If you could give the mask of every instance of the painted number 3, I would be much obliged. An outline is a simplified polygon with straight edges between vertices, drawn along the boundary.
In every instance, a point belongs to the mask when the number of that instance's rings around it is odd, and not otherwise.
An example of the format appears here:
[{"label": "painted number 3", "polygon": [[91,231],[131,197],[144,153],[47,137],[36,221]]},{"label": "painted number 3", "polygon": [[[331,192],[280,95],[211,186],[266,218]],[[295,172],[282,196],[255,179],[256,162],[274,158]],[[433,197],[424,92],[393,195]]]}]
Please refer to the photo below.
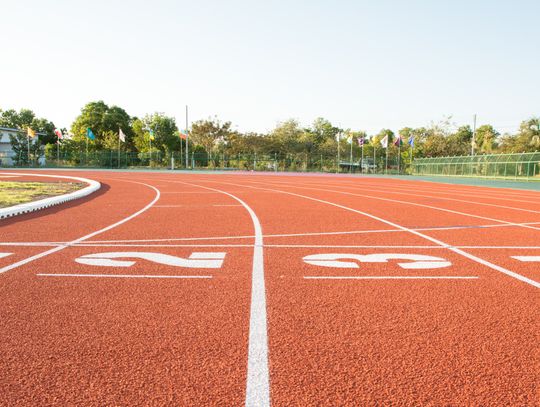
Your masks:
[{"label": "painted number 3", "polygon": [[400,262],[396,263],[402,268],[407,269],[426,269],[441,268],[451,266],[452,263],[442,258],[432,256],[416,254],[402,254],[386,253],[362,255],[358,254],[330,253],[326,254],[319,254],[306,256],[303,258],[304,262],[311,265],[336,268],[360,268],[359,263],[386,263],[390,260],[405,260],[408,262]]}]

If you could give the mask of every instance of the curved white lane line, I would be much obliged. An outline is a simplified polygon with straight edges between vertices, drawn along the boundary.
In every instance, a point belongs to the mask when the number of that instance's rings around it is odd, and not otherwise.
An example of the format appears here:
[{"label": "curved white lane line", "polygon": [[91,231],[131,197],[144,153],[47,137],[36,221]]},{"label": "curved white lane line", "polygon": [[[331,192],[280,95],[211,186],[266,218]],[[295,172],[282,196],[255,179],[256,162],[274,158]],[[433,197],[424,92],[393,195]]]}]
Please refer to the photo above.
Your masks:
[{"label": "curved white lane line", "polygon": [[23,173],[0,173],[1,174],[12,174],[16,176],[29,176],[55,178],[69,179],[86,183],[88,186],[70,193],[65,194],[42,199],[5,208],[0,208],[0,220],[19,215],[36,211],[54,206],[77,199],[83,198],[100,189],[101,185],[99,182],[90,179],[78,177],[43,174]]},{"label": "curved white lane line", "polygon": [[[264,189],[302,198],[336,207],[362,215],[410,233],[428,240],[438,245],[485,266],[538,288],[540,288],[540,282],[535,281],[517,273],[502,267],[457,248],[442,241],[417,231],[365,212],[342,205],[320,199],[291,192],[268,188],[256,187],[239,184],[226,183],[230,185],[234,185],[256,189]],[[329,191],[325,189],[309,188],[305,188],[326,191]],[[394,201],[406,204],[409,202],[403,201]],[[383,200],[392,201],[394,200],[380,198]],[[224,182],[214,181],[216,183],[222,183]],[[499,221],[503,223],[510,223],[503,221]],[[332,191],[334,192],[343,193],[339,191]],[[422,206],[428,206],[426,205],[415,204]],[[304,187],[295,187],[303,189]],[[435,207],[432,209],[441,209]]]},{"label": "curved white lane line", "polygon": [[71,245],[79,243],[97,235],[112,229],[131,220],[144,212],[154,205],[160,197],[160,192],[158,189],[151,185],[134,181],[122,180],[123,181],[144,185],[153,189],[156,193],[156,195],[152,201],[140,210],[125,218],[113,224],[101,229],[69,242],[65,245],[55,247],[44,252],[40,253],[6,266],[0,268],[0,274],[8,271],[54,253],[63,250]]},{"label": "curved white lane line", "polygon": [[[394,191],[370,185],[369,188],[370,191],[386,193],[396,195],[402,195],[418,197],[433,198],[433,199],[451,201],[465,203],[476,205],[495,207],[505,209],[539,214],[540,211],[536,210],[521,208],[510,206],[494,204],[482,202],[453,198],[429,195],[425,195],[422,193]],[[324,183],[310,183],[310,185],[337,188],[343,188],[355,191],[363,190],[359,187],[350,185],[331,185]],[[280,183],[284,185],[293,186],[289,183]]]},{"label": "curved white lane line", "polygon": [[221,190],[185,182],[176,181],[176,182],[222,193],[232,198],[238,202],[246,209],[250,216],[254,227],[255,236],[253,258],[250,316],[247,377],[245,407],[270,407],[270,383],[268,361],[268,342],[267,325],[265,279],[264,274],[263,241],[262,227],[258,218],[253,210],[244,201],[232,194]]},{"label": "curved white lane line", "polygon": [[[383,201],[421,207],[449,213],[457,214],[463,216],[486,220],[503,224],[536,230],[540,230],[540,227],[531,226],[527,223],[519,223],[488,217],[468,213],[430,205],[395,199],[379,197],[370,195],[349,192],[325,188],[307,187],[286,185],[281,187],[312,190],[317,191],[338,193],[338,194],[354,196]],[[260,184],[262,182],[251,181],[247,181],[251,183]],[[272,183],[266,182],[265,185],[271,184],[272,185],[276,185],[276,183]],[[276,186],[281,186],[278,182]],[[259,189],[265,189],[264,187]],[[407,230],[413,230],[412,228]]]}]

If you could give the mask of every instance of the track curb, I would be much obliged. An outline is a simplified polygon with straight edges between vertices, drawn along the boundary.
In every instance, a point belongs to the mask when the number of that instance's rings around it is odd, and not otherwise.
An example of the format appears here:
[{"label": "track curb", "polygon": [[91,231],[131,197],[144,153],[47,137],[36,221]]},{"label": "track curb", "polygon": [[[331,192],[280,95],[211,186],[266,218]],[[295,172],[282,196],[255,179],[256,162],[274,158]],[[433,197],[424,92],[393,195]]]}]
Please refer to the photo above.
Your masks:
[{"label": "track curb", "polygon": [[64,203],[85,197],[98,190],[101,188],[101,184],[97,181],[92,180],[85,178],[67,176],[26,173],[17,173],[9,172],[7,173],[0,173],[0,175],[14,175],[44,177],[70,179],[86,183],[89,185],[81,189],[70,193],[52,197],[0,209],[0,220],[23,214],[29,213],[44,209]]}]

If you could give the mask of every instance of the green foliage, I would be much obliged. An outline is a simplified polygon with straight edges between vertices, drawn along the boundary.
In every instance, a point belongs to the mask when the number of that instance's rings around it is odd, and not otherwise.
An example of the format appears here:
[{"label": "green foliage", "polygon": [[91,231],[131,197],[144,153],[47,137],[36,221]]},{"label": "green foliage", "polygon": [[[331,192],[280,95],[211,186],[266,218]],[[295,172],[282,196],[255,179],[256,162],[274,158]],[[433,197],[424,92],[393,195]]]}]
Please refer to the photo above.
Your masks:
[{"label": "green foliage", "polygon": [[[126,146],[131,150],[134,133],[131,125],[132,120],[125,110],[117,106],[109,106],[102,101],[88,103],[82,108],[81,113],[75,120],[70,128],[73,135],[73,139],[78,143],[80,148],[84,148],[88,128],[92,129],[96,139],[89,142],[90,149],[94,150],[111,148],[113,144],[116,150],[119,130],[121,128],[126,135]],[[114,134],[116,135],[116,143],[113,142]]]},{"label": "green foliage", "polygon": [[10,140],[11,148],[13,152],[12,159],[17,166],[35,165],[43,154],[42,146],[38,139],[29,139],[26,132],[21,132],[16,135],[10,135]]},{"label": "green foliage", "polygon": [[25,132],[28,126],[38,133],[38,139],[41,144],[48,144],[56,142],[56,137],[54,134],[55,124],[43,118],[37,118],[32,110],[26,109],[22,109],[18,112],[12,109],[4,111],[0,110],[0,126],[19,129]]},{"label": "green foliage", "polygon": [[[180,138],[178,135],[178,130],[174,118],[166,116],[161,113],[155,113],[152,115],[147,115],[142,119],[138,119],[134,120],[132,129],[134,134],[133,142],[136,149],[141,152],[161,152],[169,155],[173,152],[180,151]],[[155,139],[151,141],[151,131]]]}]

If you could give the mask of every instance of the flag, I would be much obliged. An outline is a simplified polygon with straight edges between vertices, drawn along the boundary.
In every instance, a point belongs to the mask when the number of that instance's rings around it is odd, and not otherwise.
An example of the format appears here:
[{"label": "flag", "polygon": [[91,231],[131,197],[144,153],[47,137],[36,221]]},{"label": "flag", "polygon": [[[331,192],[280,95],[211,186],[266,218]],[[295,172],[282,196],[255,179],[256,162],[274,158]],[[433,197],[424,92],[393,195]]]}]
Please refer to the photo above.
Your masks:
[{"label": "flag", "polygon": [[350,144],[352,143],[353,139],[353,137],[351,133],[347,138],[347,142]]},{"label": "flag", "polygon": [[54,132],[58,139],[59,139],[63,138],[63,134],[61,130],[59,129],[55,129]]},{"label": "flag", "polygon": [[412,147],[414,147],[414,136],[410,136],[408,140],[408,144]]},{"label": "flag", "polygon": [[383,148],[388,148],[388,134],[387,136],[386,134],[384,138],[380,140],[380,142]]},{"label": "flag", "polygon": [[396,140],[394,141],[394,145],[399,147],[400,146],[402,145],[402,138],[400,134],[398,133],[396,137]]},{"label": "flag", "polygon": [[179,133],[179,137],[184,140],[188,139],[187,138],[187,130],[180,130]]},{"label": "flag", "polygon": [[358,144],[359,146],[363,146],[365,143],[365,138],[363,137],[361,137],[357,139]]},{"label": "flag", "polygon": [[87,128],[87,132],[86,134],[87,138],[89,138],[91,140],[95,140],[95,136],[91,129],[89,128]]},{"label": "flag", "polygon": [[29,127],[27,127],[27,133],[28,137],[33,138],[37,135],[36,134],[34,130]]},{"label": "flag", "polygon": [[149,133],[149,137],[152,142],[153,140],[154,142],[155,138],[153,130],[150,130]]},{"label": "flag", "polygon": [[119,128],[119,139],[123,142],[127,141],[126,140],[126,137],[121,128]]}]

